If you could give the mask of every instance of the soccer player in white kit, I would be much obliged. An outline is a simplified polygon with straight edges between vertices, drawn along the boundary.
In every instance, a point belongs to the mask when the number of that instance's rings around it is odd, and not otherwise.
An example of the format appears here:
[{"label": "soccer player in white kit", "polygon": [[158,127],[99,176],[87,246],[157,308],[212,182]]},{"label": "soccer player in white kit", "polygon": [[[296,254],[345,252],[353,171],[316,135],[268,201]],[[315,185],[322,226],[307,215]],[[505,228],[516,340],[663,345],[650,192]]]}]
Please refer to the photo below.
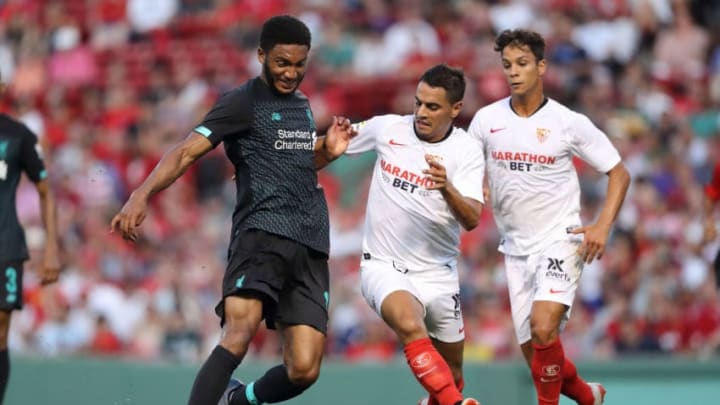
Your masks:
[{"label": "soccer player in white kit", "polygon": [[463,73],[446,65],[437,65],[425,71],[416,89],[414,115],[389,115],[377,116],[356,125],[357,135],[351,141],[345,154],[354,154],[374,150],[378,155],[372,178],[367,207],[361,267],[361,291],[367,302],[395,332],[403,345],[409,368],[429,394],[420,404],[463,405],[479,404],[476,399],[461,397],[464,330],[459,295],[459,282],[456,264],[461,228],[472,230],[478,223],[483,201],[484,159],[480,147],[461,129],[452,126],[461,109],[465,86]]},{"label": "soccer player in white kit", "polygon": [[[562,325],[569,315],[584,263],[589,263],[601,257],[613,223],[624,200],[630,177],[618,153],[605,135],[586,117],[544,96],[542,78],[546,70],[544,55],[544,39],[537,33],[524,30],[507,30],[496,38],[495,50],[500,52],[504,74],[510,86],[511,96],[480,109],[473,118],[468,133],[478,140],[485,153],[490,197],[495,220],[502,237],[499,248],[504,255],[513,320],[518,340],[531,371],[540,405],[558,404],[561,392],[581,405],[601,404],[606,390],[598,383],[587,383],[580,378],[573,363],[565,356],[559,336]],[[583,226],[580,217],[580,188],[573,161],[576,155],[595,169],[608,175],[607,195],[597,222]]]}]

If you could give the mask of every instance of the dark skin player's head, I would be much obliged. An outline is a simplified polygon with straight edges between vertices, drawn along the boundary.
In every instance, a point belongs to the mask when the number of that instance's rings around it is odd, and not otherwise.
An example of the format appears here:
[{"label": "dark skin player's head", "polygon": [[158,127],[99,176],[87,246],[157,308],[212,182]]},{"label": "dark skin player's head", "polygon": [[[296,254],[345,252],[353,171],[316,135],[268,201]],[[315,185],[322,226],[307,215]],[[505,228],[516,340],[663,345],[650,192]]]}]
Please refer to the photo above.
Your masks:
[{"label": "dark skin player's head", "polygon": [[260,38],[260,45],[257,52],[259,62],[262,64],[262,71],[261,78],[276,92],[280,94],[291,94],[297,90],[304,77],[309,52],[311,45],[311,35],[307,26],[295,17],[289,16],[276,16],[267,20],[262,27]]}]

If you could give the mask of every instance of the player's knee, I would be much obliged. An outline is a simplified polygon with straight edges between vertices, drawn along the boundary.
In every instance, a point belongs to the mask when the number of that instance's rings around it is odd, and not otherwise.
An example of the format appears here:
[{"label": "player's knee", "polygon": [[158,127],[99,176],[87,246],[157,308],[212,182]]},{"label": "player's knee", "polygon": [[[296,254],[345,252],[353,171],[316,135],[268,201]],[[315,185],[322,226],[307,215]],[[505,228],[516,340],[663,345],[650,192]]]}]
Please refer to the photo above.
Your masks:
[{"label": "player's knee", "polygon": [[291,383],[298,386],[307,388],[316,382],[319,376],[320,368],[320,364],[312,361],[302,361],[298,362],[295,362],[288,367],[288,377]]},{"label": "player's knee", "polygon": [[411,316],[400,317],[395,323],[394,329],[403,343],[408,343],[414,340],[426,337],[427,333],[423,321]]},{"label": "player's knee", "polygon": [[555,326],[548,323],[539,323],[535,324],[531,324],[532,341],[537,344],[545,345],[550,343],[557,338],[557,329]]},{"label": "player's knee", "polygon": [[250,343],[254,335],[257,328],[248,323],[238,322],[233,323],[227,323],[221,340],[221,345],[234,354],[240,356],[244,355],[247,351]]}]

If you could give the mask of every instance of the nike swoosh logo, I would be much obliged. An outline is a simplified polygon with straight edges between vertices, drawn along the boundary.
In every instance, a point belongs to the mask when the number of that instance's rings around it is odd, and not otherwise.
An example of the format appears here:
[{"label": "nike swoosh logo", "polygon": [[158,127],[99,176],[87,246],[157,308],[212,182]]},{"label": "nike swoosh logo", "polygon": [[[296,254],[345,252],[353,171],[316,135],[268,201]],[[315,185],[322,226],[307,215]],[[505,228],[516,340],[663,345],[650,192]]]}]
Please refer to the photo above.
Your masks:
[{"label": "nike swoosh logo", "polygon": [[506,129],[505,127],[501,128],[492,128],[490,129],[490,133],[493,134],[495,133]]},{"label": "nike swoosh logo", "polygon": [[552,294],[564,293],[568,291],[566,290],[556,290],[551,288],[550,291],[551,295]]},{"label": "nike swoosh logo", "polygon": [[398,143],[393,139],[392,138],[389,142],[390,145],[397,146],[407,146],[406,144]]},{"label": "nike swoosh logo", "polygon": [[460,328],[458,333],[463,333],[464,329],[464,327]]}]

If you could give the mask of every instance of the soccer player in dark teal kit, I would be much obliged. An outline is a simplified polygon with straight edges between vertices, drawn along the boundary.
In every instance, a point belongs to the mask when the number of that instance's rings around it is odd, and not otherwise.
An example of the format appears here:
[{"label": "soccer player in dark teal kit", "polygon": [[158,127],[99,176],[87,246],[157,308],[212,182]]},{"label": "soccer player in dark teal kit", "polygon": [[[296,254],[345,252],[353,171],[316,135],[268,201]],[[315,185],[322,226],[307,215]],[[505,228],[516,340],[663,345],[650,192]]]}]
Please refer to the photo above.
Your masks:
[{"label": "soccer player in dark teal kit", "polygon": [[[167,152],[143,184],[134,191],[121,211],[112,219],[112,229],[121,231],[125,239],[136,240],[136,228],[143,221],[149,197],[173,183],[195,161],[222,142],[228,157],[234,165],[237,190],[237,203],[233,216],[228,262],[223,283],[223,297],[216,309],[224,329],[220,344],[214,349],[197,374],[188,405],[241,404],[277,403],[295,397],[315,382],[318,377],[325,342],[328,317],[329,281],[327,262],[329,247],[328,209],[322,189],[318,186],[316,168],[322,167],[342,154],[354,132],[345,118],[335,118],[324,139],[315,137],[315,126],[308,101],[298,90],[305,71],[311,40],[308,28],[293,16],[276,16],[263,24],[257,56],[263,68],[261,75],[222,96],[204,119],[185,140]],[[254,382],[236,387],[229,385],[232,374],[248,350],[248,345],[264,318],[269,328],[277,328],[283,340],[283,363],[271,369]]]},{"label": "soccer player in dark teal kit", "polygon": [[[12,311],[21,309],[23,304],[22,297],[23,264],[29,257],[24,232],[18,220],[16,208],[16,191],[23,171],[35,185],[40,197],[41,213],[46,234],[45,248],[40,270],[40,281],[43,286],[57,281],[60,267],[56,221],[56,212],[54,198],[50,188],[37,137],[23,124],[4,114],[0,114],[0,404],[2,404],[10,369],[8,353],[8,335]],[[0,94],[4,89],[4,84],[0,81]]]}]

